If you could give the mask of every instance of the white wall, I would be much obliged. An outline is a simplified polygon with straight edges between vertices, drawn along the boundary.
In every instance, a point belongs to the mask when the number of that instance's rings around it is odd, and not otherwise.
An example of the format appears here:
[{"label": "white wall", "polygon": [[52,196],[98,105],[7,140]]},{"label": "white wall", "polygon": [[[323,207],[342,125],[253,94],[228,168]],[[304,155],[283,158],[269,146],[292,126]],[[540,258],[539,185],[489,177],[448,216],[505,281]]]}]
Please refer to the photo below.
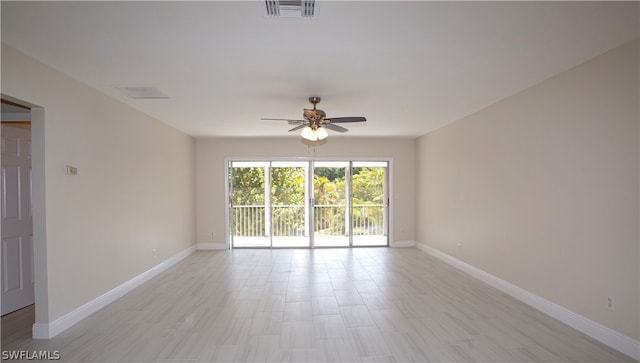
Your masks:
[{"label": "white wall", "polygon": [[304,145],[299,137],[277,138],[206,138],[197,140],[197,209],[198,213],[197,234],[197,243],[225,243],[225,186],[224,163],[226,157],[268,157],[317,158],[332,157],[346,158],[357,157],[391,157],[392,161],[394,190],[391,199],[394,224],[393,237],[394,241],[414,241],[414,191],[415,141],[411,139],[364,139],[329,136],[328,143],[311,149]]},{"label": "white wall", "polygon": [[[46,294],[36,299],[36,323],[48,323],[195,244],[195,140],[188,136],[52,69],[9,47],[2,45],[2,93],[43,107],[44,123],[34,123],[34,154],[34,167],[44,159],[43,175],[38,177],[38,183],[44,183],[45,200],[40,203],[41,208],[46,204],[46,216],[38,220],[47,224],[38,227],[43,234],[40,238],[39,254],[43,259],[36,262],[36,289]],[[65,175],[65,164],[78,167],[78,176]],[[153,259],[151,251],[157,248],[157,256]]]},{"label": "white wall", "polygon": [[[635,41],[574,68],[417,140],[417,212],[416,229],[417,241],[441,251],[636,340],[640,337],[639,163],[639,48]],[[607,296],[615,296],[615,311],[606,310]]]}]

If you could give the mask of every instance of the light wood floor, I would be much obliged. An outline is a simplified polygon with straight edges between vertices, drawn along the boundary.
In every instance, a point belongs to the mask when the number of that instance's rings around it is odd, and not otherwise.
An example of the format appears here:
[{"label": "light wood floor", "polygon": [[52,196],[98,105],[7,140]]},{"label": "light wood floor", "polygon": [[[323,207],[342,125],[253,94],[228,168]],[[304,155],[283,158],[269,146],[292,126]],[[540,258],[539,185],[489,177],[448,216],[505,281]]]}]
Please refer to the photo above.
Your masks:
[{"label": "light wood floor", "polygon": [[13,312],[2,316],[0,322],[1,320],[0,331],[1,329],[2,347],[3,347],[23,341],[27,340],[31,337],[32,331],[32,326],[35,321],[35,306],[33,304]]},{"label": "light wood floor", "polygon": [[49,341],[25,339],[3,345],[2,349],[59,350],[63,361],[98,362],[298,361],[387,362],[620,362],[633,360],[587,337],[573,329],[413,248],[365,248],[359,249],[200,251],[190,256],[161,275]]}]

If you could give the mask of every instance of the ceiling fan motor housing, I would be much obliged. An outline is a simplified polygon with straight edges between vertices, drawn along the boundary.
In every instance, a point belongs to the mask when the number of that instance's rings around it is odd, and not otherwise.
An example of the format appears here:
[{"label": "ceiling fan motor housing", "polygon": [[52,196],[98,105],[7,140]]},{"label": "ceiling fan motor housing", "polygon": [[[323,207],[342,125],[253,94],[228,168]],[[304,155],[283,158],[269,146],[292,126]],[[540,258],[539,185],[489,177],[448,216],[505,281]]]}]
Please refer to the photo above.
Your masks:
[{"label": "ceiling fan motor housing", "polygon": [[315,109],[304,109],[303,115],[304,119],[308,121],[312,124],[317,123],[315,124],[319,124],[326,116],[326,113],[322,110],[313,108]]}]

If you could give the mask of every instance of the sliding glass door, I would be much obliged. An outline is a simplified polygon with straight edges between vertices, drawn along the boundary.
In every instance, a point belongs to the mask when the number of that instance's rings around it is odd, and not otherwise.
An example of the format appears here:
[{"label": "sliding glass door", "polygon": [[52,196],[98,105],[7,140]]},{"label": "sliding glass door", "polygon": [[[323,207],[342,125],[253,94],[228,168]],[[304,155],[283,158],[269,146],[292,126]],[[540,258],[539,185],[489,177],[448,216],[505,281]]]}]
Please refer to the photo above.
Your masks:
[{"label": "sliding glass door", "polygon": [[270,191],[271,207],[272,247],[310,247],[309,231],[307,224],[308,205],[307,200],[307,162],[271,162],[271,186]]},{"label": "sliding glass door", "polygon": [[233,247],[270,247],[270,219],[266,189],[268,177],[268,162],[233,162],[229,170],[230,186],[230,199],[229,203],[232,243]]},{"label": "sliding glass door", "polygon": [[387,246],[389,237],[388,214],[388,161],[282,161],[229,161],[229,207],[230,240],[233,248],[293,248],[371,246]]},{"label": "sliding glass door", "polygon": [[388,224],[387,220],[388,210],[387,185],[386,181],[387,177],[387,162],[359,162],[353,161],[351,171],[351,206],[353,246],[386,246],[388,243]]},{"label": "sliding glass door", "polygon": [[350,228],[347,198],[348,192],[348,177],[347,173],[349,166],[349,162],[344,162],[313,162],[313,178],[314,182],[313,195],[313,222],[314,230],[313,239],[315,247],[345,247],[350,245],[349,232]]}]

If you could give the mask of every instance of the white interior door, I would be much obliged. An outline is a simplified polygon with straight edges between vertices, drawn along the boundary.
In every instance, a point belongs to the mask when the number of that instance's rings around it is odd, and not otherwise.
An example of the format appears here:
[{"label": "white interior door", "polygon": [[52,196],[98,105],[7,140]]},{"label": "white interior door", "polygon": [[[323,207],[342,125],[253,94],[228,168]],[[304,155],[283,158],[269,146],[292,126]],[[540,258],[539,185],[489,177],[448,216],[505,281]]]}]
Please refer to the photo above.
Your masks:
[{"label": "white interior door", "polygon": [[2,162],[1,169],[1,194],[2,198],[1,207],[2,226],[1,241],[1,268],[2,274],[1,311],[3,315],[34,303],[33,246],[31,195],[31,154],[30,127],[15,126],[2,124],[1,135]]}]

